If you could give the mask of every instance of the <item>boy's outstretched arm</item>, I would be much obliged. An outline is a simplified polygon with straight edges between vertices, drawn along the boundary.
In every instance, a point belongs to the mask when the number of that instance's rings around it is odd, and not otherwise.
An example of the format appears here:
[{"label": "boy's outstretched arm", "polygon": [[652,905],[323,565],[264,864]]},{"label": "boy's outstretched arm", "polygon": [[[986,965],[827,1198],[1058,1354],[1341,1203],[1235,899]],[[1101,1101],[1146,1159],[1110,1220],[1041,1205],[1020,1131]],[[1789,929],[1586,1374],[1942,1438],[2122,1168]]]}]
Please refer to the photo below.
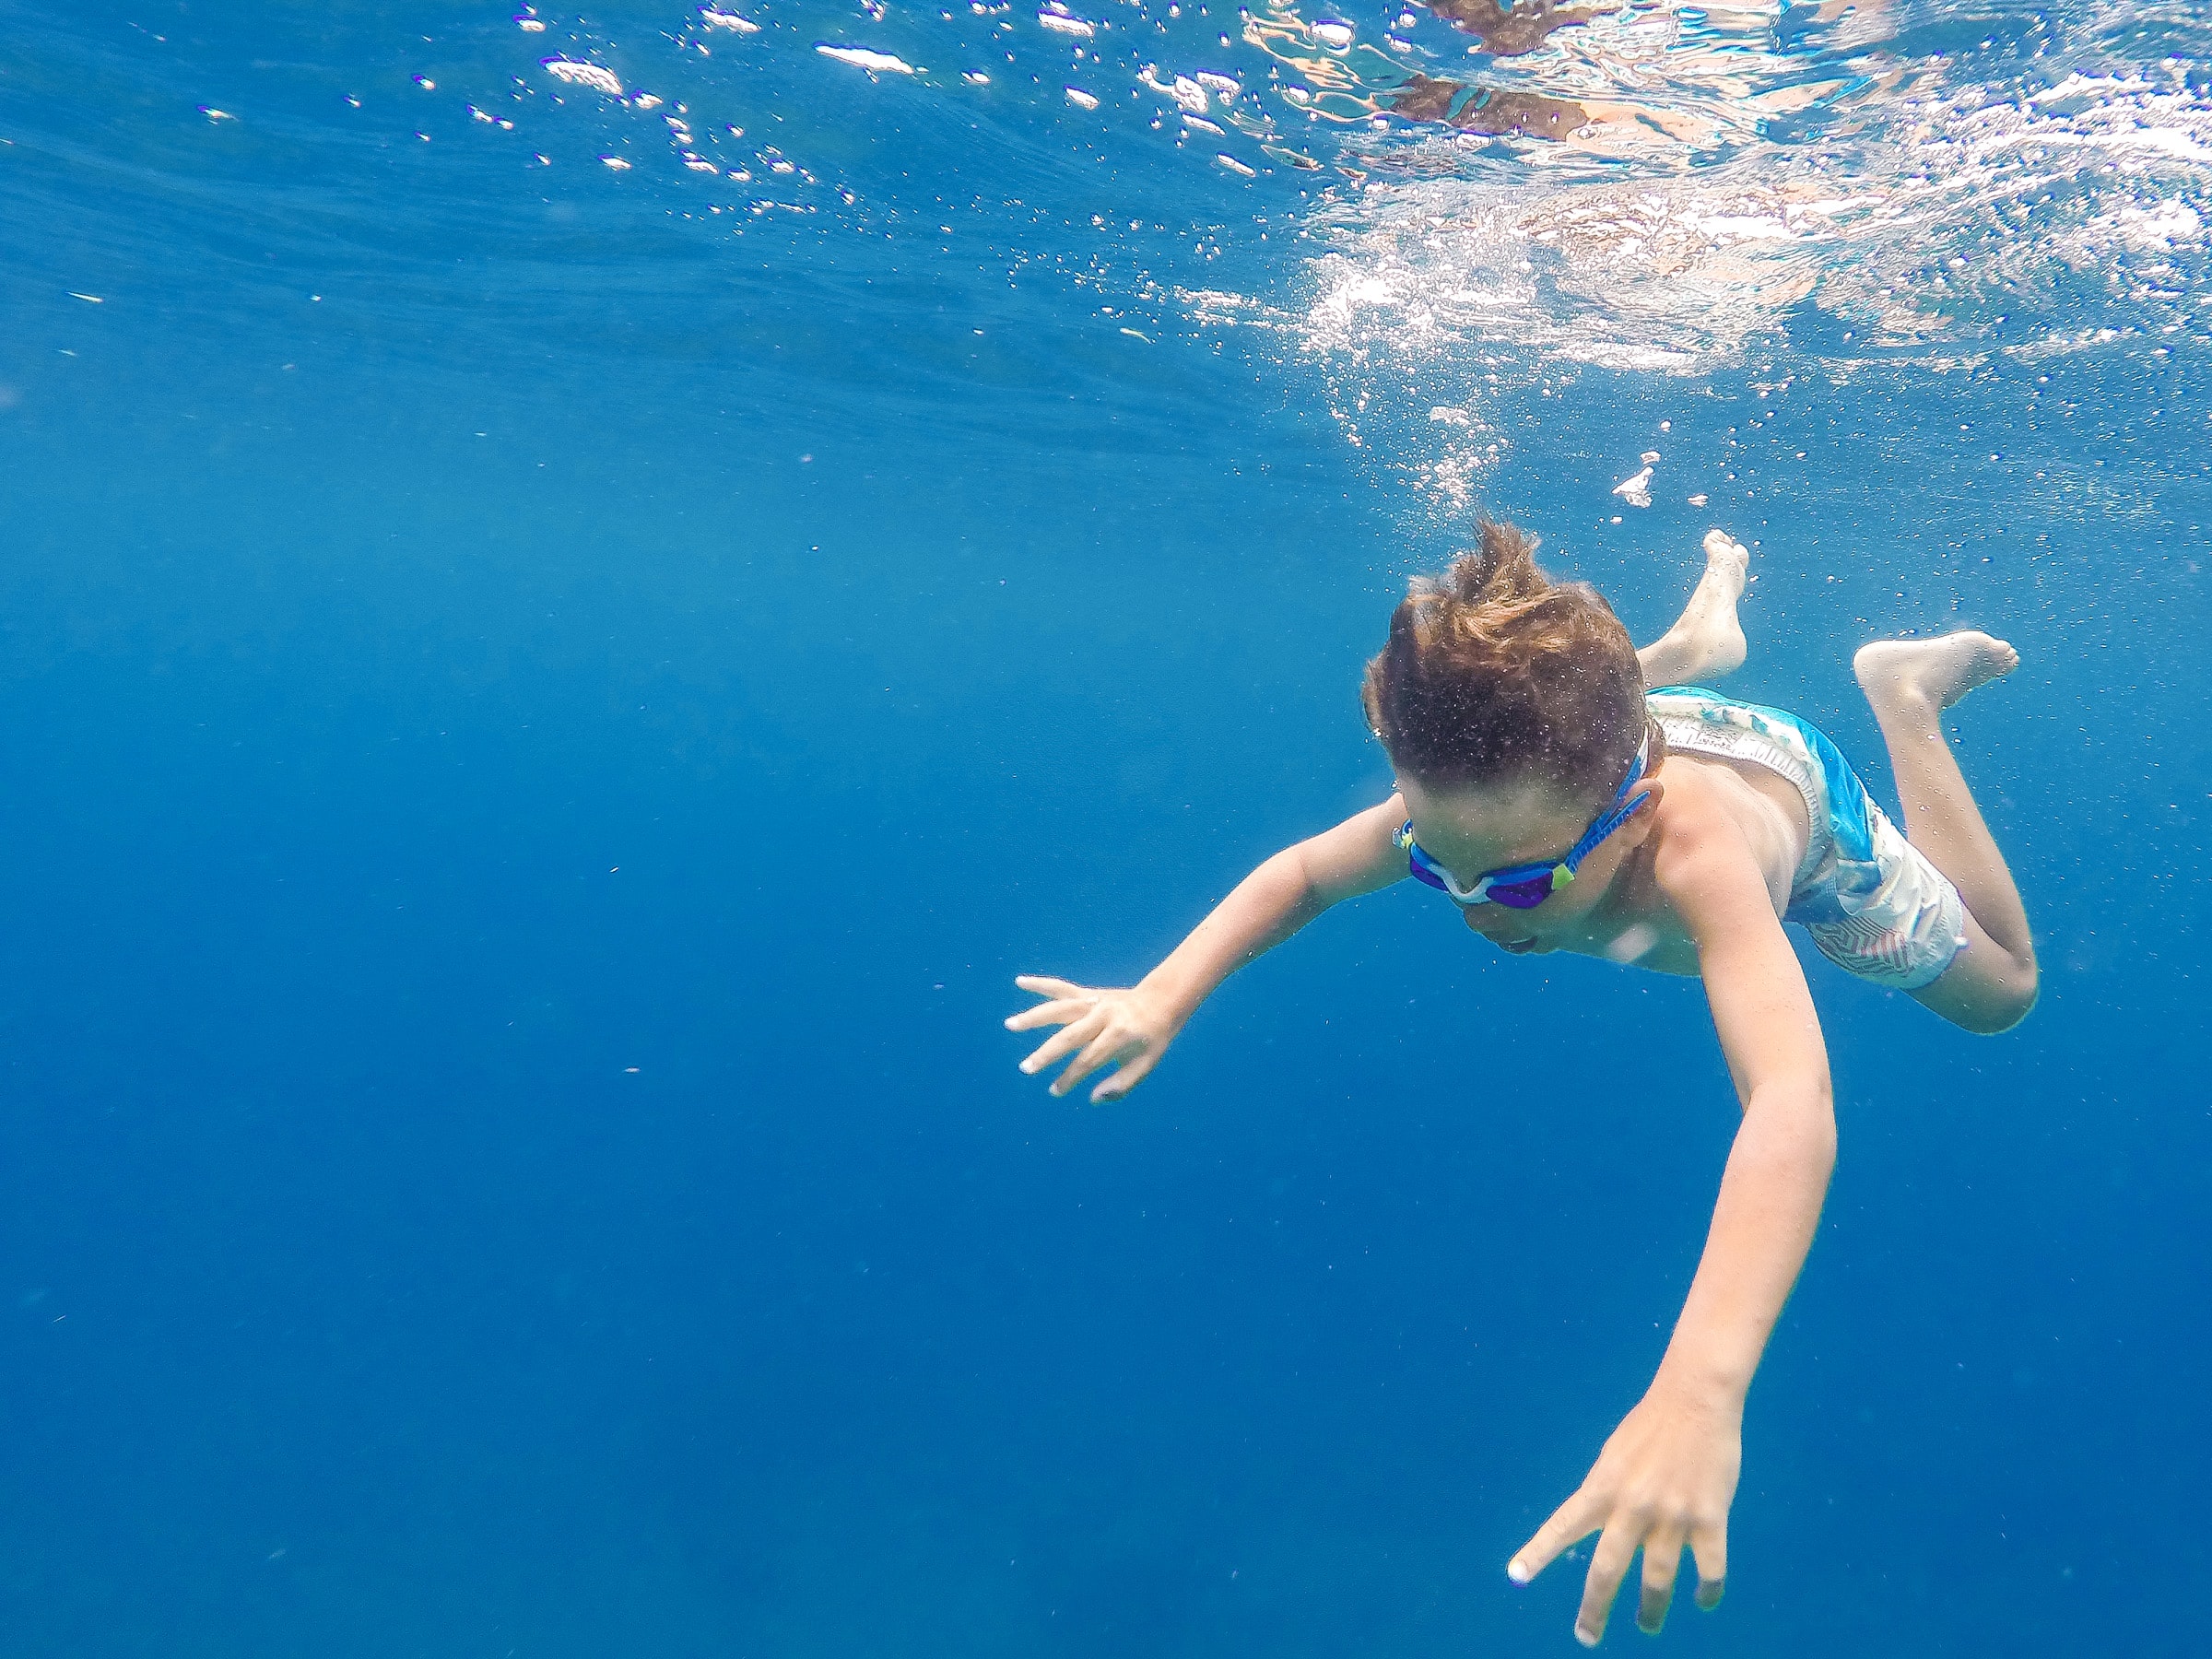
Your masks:
[{"label": "boy's outstretched arm", "polygon": [[1684,1544],[1695,1554],[1700,1606],[1717,1605],[1726,1574],[1726,1523],[1740,1467],[1742,1405],[1767,1339],[1808,1252],[1834,1160],[1835,1135],[1828,1058],[1808,989],[1747,844],[1731,822],[1691,810],[1671,828],[1656,865],[1659,882],[1697,940],[1709,1002],[1743,1109],[1700,1265],[1653,1385],[1608,1441],[1585,1482],[1511,1561],[1509,1577],[1524,1583],[1575,1541],[1599,1531],[1575,1630],[1579,1641],[1594,1646],[1638,1547],[1644,1552],[1638,1626],[1655,1632],[1666,1614]]},{"label": "boy's outstretched arm", "polygon": [[1006,1020],[1006,1028],[1019,1032],[1053,1025],[1062,1028],[1021,1063],[1021,1071],[1034,1075],[1073,1053],[1075,1059],[1051,1086],[1053,1095],[1065,1095],[1095,1071],[1119,1065],[1091,1090],[1093,1102],[1122,1098],[1148,1074],[1192,1013],[1231,972],[1283,941],[1334,904],[1385,887],[1406,875],[1406,861],[1392,839],[1406,813],[1395,794],[1389,800],[1270,857],[1243,880],[1162,962],[1132,989],[1090,988],[1046,976],[1019,975],[1017,986],[1049,999]]}]

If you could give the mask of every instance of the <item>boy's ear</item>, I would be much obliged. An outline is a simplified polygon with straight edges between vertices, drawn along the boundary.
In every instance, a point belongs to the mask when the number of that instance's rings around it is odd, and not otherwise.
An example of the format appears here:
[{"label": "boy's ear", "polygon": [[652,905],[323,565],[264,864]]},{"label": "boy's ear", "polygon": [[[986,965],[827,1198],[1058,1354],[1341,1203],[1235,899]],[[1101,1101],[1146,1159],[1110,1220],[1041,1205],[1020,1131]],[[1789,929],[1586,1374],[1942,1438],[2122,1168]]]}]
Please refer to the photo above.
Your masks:
[{"label": "boy's ear", "polygon": [[1662,780],[1653,779],[1642,784],[1636,804],[1636,809],[1623,829],[1630,846],[1641,845],[1650,833],[1666,788]]}]

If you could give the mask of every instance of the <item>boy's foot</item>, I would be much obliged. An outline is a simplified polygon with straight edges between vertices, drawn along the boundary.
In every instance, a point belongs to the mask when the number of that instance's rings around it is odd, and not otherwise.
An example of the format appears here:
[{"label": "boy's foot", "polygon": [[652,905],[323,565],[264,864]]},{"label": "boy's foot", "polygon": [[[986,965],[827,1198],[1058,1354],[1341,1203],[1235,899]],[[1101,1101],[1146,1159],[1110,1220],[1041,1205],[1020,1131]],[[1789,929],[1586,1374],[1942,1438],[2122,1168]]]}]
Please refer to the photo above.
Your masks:
[{"label": "boy's foot", "polygon": [[1702,545],[1708,560],[1705,571],[1682,615],[1660,643],[1673,679],[1686,681],[1725,675],[1741,666],[1747,656],[1747,643],[1736,611],[1747,580],[1748,549],[1717,528],[1707,535]]},{"label": "boy's foot", "polygon": [[2018,654],[2008,643],[1980,631],[1968,630],[1931,640],[1877,641],[1863,647],[1853,657],[1854,675],[1878,715],[1888,709],[1937,712],[1951,706],[1976,688],[2010,672],[2018,664]]}]

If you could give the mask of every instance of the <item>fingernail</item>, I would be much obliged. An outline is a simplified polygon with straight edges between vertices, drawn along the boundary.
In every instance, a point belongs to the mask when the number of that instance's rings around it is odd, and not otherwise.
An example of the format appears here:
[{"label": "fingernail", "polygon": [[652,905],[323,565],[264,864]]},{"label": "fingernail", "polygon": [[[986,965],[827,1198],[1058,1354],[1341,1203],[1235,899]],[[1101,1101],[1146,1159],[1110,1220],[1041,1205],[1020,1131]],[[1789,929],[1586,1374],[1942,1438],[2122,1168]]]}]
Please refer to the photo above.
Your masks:
[{"label": "fingernail", "polygon": [[1026,1060],[1018,1065],[1018,1070],[1025,1074],[1030,1074],[1035,1068],[1032,1063]]},{"label": "fingernail", "polygon": [[1516,1585],[1525,1585],[1529,1581],[1530,1575],[1525,1563],[1516,1558],[1509,1563],[1506,1572],[1510,1582]]},{"label": "fingernail", "polygon": [[1586,1648],[1594,1648],[1600,1641],[1600,1635],[1590,1632],[1578,1626],[1575,1631],[1576,1641]]}]

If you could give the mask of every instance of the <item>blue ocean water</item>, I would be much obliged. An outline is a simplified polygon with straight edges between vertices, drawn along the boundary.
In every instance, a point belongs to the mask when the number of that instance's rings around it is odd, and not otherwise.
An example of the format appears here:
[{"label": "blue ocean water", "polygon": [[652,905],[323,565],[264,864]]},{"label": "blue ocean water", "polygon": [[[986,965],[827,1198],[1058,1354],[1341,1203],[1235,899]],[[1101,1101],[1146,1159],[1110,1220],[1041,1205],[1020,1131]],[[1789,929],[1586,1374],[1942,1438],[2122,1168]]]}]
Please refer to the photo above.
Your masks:
[{"label": "blue ocean water", "polygon": [[[6,757],[0,941],[0,1627],[14,1655],[1387,1654],[1569,1652],[1576,1564],[1514,1590],[1502,1569],[1648,1382],[1694,1265],[1736,1112],[1698,986],[1566,958],[1507,961],[1409,886],[1350,904],[1229,982],[1141,1091],[1110,1109],[1049,1100],[1002,1029],[1018,971],[1138,976],[1257,860],[1387,790],[1355,688],[1404,580],[1462,546],[1477,512],[1511,514],[1651,638],[1675,615],[1714,523],[1754,547],[1744,692],[1818,719],[1894,804],[1848,655],[1866,637],[1982,625],[2018,645],[2023,667],[1957,711],[1959,751],[2027,897],[2046,973],[2041,1008],[2013,1035],[1975,1040],[1808,957],[1836,1075],[1841,1152],[1819,1238],[1751,1395],[1725,1606],[1673,1617],[1669,1650],[1727,1654],[2198,1654],[2212,1124],[2204,1071],[2212,312],[2212,33],[2186,4],[1933,4],[1710,12],[1641,0],[1512,53],[1421,7],[612,3],[585,15],[487,5],[0,3],[0,432]],[[1500,92],[1574,107],[1549,135],[1478,130]],[[1648,508],[1614,493],[1655,452]]]}]

